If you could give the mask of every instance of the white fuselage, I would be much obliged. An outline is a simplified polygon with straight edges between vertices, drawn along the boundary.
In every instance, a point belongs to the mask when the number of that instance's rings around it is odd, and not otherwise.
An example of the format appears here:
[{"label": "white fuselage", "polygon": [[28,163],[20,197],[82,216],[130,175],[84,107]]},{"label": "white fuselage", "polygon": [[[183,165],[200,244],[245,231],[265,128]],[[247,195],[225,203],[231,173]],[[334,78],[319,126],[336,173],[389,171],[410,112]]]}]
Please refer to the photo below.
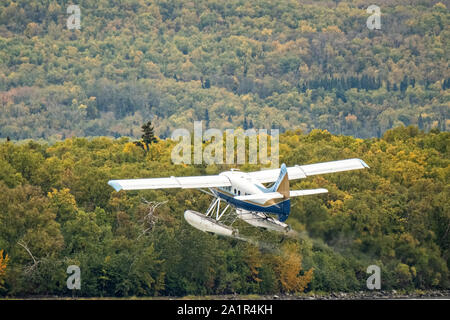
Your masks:
[{"label": "white fuselage", "polygon": [[[219,175],[227,177],[231,183],[231,186],[227,187],[219,187],[218,189],[226,192],[231,196],[251,195],[256,194],[260,194],[264,193],[265,186],[261,183],[255,180],[248,174],[244,172],[234,170],[220,173]],[[263,204],[266,200],[253,200],[253,202]]]},{"label": "white fuselage", "polygon": [[230,182],[230,186],[211,188],[212,192],[219,198],[225,201],[238,209],[242,209],[251,212],[260,212],[286,216],[289,215],[290,207],[290,202],[289,197],[287,198],[272,200],[272,198],[263,196],[259,197],[250,197],[246,199],[240,198],[247,196],[262,195],[270,193],[270,190],[268,189],[261,183],[252,178],[249,174],[235,170],[223,172],[218,176],[225,176]]}]

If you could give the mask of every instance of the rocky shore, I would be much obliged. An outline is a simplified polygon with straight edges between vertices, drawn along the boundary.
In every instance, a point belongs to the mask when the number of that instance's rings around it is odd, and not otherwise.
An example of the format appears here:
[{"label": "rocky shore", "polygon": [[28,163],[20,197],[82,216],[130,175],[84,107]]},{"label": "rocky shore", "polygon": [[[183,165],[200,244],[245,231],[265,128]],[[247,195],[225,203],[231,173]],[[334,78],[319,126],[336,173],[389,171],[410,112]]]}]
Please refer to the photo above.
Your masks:
[{"label": "rocky shore", "polygon": [[306,293],[298,295],[290,294],[266,295],[241,295],[235,294],[207,296],[198,296],[170,297],[166,296],[152,297],[138,297],[134,296],[130,297],[76,297],[41,296],[21,297],[8,297],[0,298],[0,300],[69,300],[73,299],[102,300],[116,299],[123,300],[208,300],[362,300],[385,299],[446,299],[450,300],[450,290],[437,290],[421,291],[417,290],[412,292],[398,292],[395,290],[390,291],[378,290],[372,291],[347,292],[315,293]]},{"label": "rocky shore", "polygon": [[450,290],[417,291],[411,292],[398,292],[395,290],[389,291],[376,290],[372,291],[346,292],[318,293],[309,293],[298,295],[282,294],[278,295],[248,296],[234,295],[211,297],[208,298],[215,299],[238,300],[254,299],[275,300],[359,300],[382,299],[450,299]]}]

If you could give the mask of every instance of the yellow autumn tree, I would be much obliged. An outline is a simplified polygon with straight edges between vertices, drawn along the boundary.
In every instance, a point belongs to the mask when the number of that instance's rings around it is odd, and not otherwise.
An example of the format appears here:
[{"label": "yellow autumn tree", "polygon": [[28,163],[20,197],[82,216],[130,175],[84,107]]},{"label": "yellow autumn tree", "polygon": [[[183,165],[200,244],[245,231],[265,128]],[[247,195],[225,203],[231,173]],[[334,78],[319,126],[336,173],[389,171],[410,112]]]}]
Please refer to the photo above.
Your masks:
[{"label": "yellow autumn tree", "polygon": [[70,192],[70,189],[66,188],[59,190],[52,188],[51,192],[48,192],[48,197],[50,200],[50,206],[56,214],[56,218],[58,222],[64,222],[70,219],[75,217],[78,210],[75,198]]},{"label": "yellow autumn tree", "polygon": [[3,288],[4,279],[5,277],[7,264],[9,260],[8,254],[3,255],[3,250],[4,249],[0,250],[0,288]]},{"label": "yellow autumn tree", "polygon": [[302,257],[300,253],[300,246],[296,243],[287,243],[282,247],[281,254],[275,258],[275,270],[282,292],[303,292],[312,279],[313,273],[313,267],[302,275],[301,276],[302,266]]}]

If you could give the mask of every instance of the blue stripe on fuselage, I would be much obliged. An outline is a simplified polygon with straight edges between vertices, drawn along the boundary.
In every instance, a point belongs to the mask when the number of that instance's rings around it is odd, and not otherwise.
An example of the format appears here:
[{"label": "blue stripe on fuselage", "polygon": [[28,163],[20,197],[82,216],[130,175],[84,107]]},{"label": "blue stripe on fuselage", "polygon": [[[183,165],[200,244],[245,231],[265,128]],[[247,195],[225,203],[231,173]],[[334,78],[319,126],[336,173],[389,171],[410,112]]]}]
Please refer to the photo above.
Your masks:
[{"label": "blue stripe on fuselage", "polygon": [[213,189],[217,196],[231,204],[239,208],[249,211],[254,211],[268,213],[277,214],[282,222],[286,220],[290,212],[290,199],[287,199],[278,203],[269,206],[265,206],[259,205],[245,201],[235,199],[233,195],[228,194],[224,191],[219,189]]}]

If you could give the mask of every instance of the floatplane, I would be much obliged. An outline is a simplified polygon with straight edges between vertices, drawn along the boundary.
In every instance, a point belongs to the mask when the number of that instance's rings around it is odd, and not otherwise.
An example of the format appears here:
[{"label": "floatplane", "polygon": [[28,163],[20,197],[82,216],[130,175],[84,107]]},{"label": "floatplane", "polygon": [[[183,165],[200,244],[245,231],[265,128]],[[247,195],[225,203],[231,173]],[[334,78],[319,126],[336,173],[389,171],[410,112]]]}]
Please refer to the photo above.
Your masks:
[{"label": "floatplane", "polygon": [[[212,201],[206,212],[202,213],[192,210],[185,210],[184,215],[185,220],[192,226],[202,231],[245,240],[239,236],[239,230],[231,226],[237,218],[241,219],[252,226],[285,233],[291,229],[285,222],[290,213],[291,205],[290,198],[295,197],[326,193],[329,191],[323,188],[298,190],[290,190],[289,180],[303,179],[311,176],[346,171],[370,168],[362,159],[349,159],[288,167],[283,163],[279,169],[272,169],[249,172],[244,172],[234,169],[215,175],[175,177],[117,180],[111,180],[107,183],[117,191],[124,190],[163,189],[171,188],[197,189],[212,196]],[[232,219],[225,219],[230,216],[226,213],[232,213]]]}]

